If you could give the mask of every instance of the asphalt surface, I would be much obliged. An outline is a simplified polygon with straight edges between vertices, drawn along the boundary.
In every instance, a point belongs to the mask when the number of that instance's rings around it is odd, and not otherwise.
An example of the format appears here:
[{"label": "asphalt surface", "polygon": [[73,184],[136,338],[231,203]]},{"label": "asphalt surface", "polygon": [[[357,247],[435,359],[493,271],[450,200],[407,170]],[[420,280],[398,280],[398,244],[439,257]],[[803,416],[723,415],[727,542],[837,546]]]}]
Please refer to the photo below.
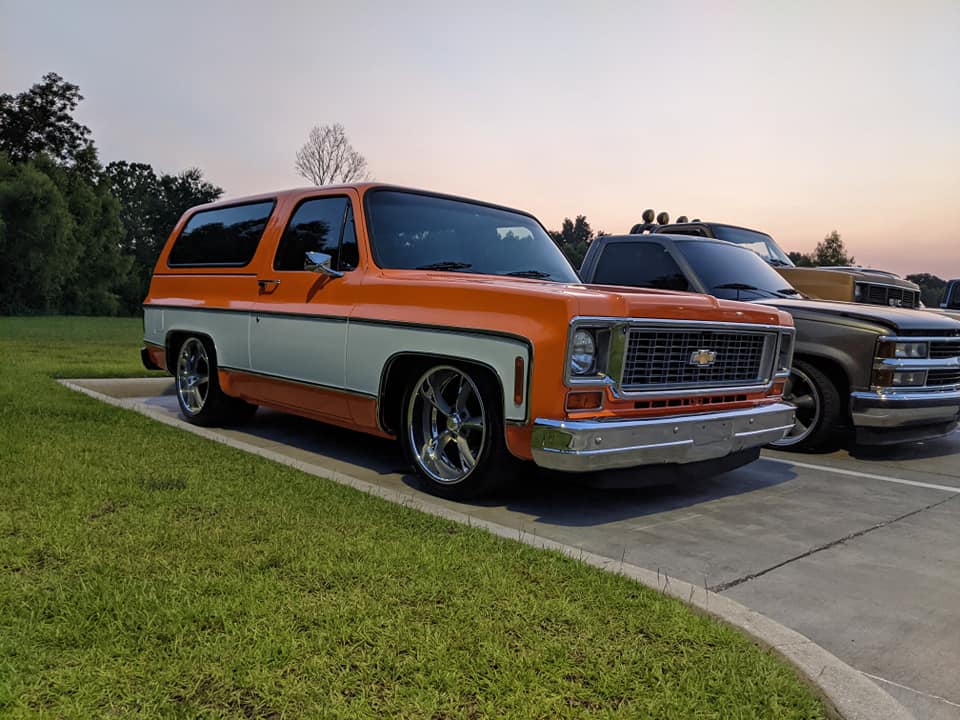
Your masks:
[{"label": "asphalt surface", "polygon": [[[721,593],[800,632],[871,678],[921,720],[960,720],[960,432],[945,439],[878,451],[856,450],[820,455],[767,452],[758,462],[724,475],[632,490],[600,490],[584,485],[585,478],[531,471],[530,476],[492,500],[467,504],[439,501],[471,515],[657,571]],[[292,416],[261,410],[249,425],[220,433],[386,487],[419,493],[395,443]],[[176,415],[177,407],[170,380],[81,382],[91,389]]]}]

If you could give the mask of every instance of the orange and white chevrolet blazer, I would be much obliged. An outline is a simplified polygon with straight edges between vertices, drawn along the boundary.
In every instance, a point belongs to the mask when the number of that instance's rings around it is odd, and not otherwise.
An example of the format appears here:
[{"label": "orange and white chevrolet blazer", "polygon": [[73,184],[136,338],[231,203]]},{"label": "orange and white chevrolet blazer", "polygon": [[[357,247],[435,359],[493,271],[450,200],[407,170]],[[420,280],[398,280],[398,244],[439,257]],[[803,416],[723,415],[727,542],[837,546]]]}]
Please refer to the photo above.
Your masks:
[{"label": "orange and white chevrolet blazer", "polygon": [[263,406],[398,440],[426,490],[445,497],[466,498],[486,492],[503,480],[517,459],[547,468],[574,472],[680,464],[704,472],[725,471],[757,458],[760,446],[780,438],[794,423],[794,408],[781,400],[794,349],[791,315],[779,310],[689,293],[585,285],[541,225],[531,214],[474,200],[380,184],[359,184],[279,192],[200,206],[185,212],[160,254],[144,304],[144,363],[174,375],[180,409],[187,422],[203,425],[241,422]]}]

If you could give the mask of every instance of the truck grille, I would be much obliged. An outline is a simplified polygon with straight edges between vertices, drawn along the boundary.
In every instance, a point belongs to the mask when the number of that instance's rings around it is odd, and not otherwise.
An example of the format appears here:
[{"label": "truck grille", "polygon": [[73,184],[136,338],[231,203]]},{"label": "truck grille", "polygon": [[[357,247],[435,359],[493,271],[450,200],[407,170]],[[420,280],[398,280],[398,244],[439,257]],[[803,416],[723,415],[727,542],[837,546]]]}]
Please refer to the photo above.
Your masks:
[{"label": "truck grille", "polygon": [[[702,387],[766,383],[768,368],[763,367],[766,339],[772,335],[755,332],[730,332],[695,330],[658,329],[634,329],[629,332],[621,384],[624,389],[643,389],[666,386],[689,386]],[[702,351],[708,351],[701,359],[702,367],[692,358]],[[712,364],[705,364],[710,352],[715,354]]]},{"label": "truck grille", "polygon": [[932,370],[928,372],[927,386],[935,387],[956,385],[960,385],[960,369],[949,369],[945,370]]},{"label": "truck grille", "polygon": [[918,307],[920,302],[920,292],[889,285],[866,283],[861,283],[863,302],[874,304],[911,308]]},{"label": "truck grille", "polygon": [[942,359],[956,357],[960,357],[960,339],[952,340],[931,342],[929,357],[932,359]]}]

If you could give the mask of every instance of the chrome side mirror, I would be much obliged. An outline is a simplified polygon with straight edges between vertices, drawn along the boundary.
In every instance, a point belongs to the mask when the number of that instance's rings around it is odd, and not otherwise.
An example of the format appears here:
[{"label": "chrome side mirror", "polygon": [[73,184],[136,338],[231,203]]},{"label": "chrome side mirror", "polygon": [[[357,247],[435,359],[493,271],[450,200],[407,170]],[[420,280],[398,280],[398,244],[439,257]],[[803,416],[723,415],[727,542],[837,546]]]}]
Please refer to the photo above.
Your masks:
[{"label": "chrome side mirror", "polygon": [[336,270],[331,267],[332,256],[326,253],[311,251],[305,252],[305,262],[304,269],[308,271],[323,274],[329,277],[335,278],[339,278],[343,276],[342,272]]}]

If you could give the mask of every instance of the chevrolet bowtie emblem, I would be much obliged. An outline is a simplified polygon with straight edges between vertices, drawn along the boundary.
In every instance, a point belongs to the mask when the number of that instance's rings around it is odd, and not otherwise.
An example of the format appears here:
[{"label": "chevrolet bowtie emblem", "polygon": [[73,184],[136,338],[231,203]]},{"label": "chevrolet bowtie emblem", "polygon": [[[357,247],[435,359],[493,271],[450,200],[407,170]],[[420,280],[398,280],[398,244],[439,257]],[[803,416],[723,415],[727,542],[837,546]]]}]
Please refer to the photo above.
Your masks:
[{"label": "chevrolet bowtie emblem", "polygon": [[707,349],[701,349],[692,353],[689,360],[689,364],[699,367],[709,367],[715,363],[717,356],[717,352]]}]

